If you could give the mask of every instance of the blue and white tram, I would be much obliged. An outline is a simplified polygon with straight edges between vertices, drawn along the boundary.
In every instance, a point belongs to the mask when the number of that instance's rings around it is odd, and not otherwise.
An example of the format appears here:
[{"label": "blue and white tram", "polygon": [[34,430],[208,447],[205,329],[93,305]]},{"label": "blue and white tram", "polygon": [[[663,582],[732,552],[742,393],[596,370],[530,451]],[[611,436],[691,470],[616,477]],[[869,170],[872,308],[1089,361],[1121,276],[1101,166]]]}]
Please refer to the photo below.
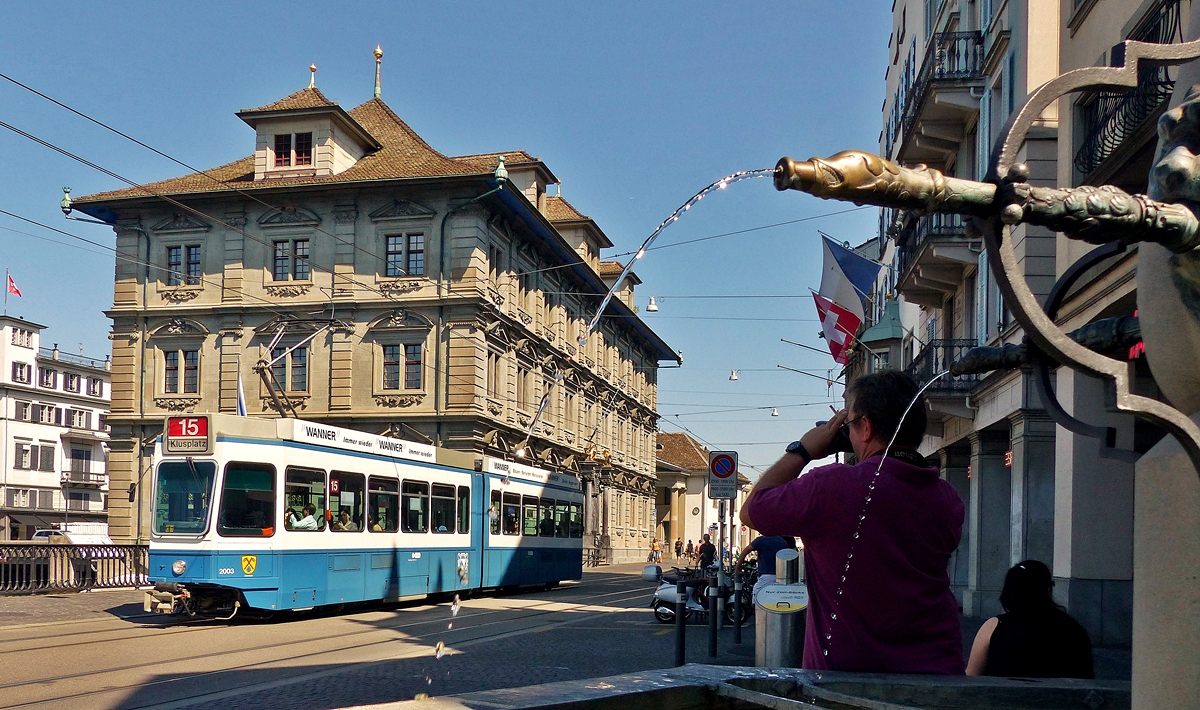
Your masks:
[{"label": "blue and white tram", "polygon": [[[582,496],[577,478],[485,457],[481,472],[472,454],[294,419],[260,419],[213,414],[168,417],[155,451],[149,576],[156,586],[146,595],[146,610],[229,616],[240,608],[273,611],[511,585],[545,584],[582,577]],[[514,516],[537,515],[537,525],[512,527],[504,516],[511,512]],[[505,507],[515,496],[533,512],[512,512]]]}]

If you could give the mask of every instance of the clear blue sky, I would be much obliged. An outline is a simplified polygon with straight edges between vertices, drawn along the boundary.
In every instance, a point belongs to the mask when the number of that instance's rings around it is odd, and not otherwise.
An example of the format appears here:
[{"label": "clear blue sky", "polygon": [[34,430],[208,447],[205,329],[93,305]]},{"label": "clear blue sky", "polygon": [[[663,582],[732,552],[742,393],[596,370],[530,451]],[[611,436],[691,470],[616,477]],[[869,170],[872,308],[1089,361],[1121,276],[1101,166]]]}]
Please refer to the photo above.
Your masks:
[{"label": "clear blue sky", "polygon": [[[847,148],[877,150],[891,19],[888,2],[864,2],[351,3],[277,2],[237,3],[19,3],[8,6],[0,31],[0,70],[195,166],[209,168],[251,153],[255,134],[233,113],[275,100],[308,84],[308,64],[318,64],[317,85],[347,109],[371,97],[376,43],[383,46],[383,99],[434,147],[448,154],[523,149],[542,158],[563,181],[563,196],[596,220],[617,245],[612,254],[633,250],[671,211],[703,186],[733,171],[771,167],[783,154],[802,159]],[[684,358],[684,368],[661,372],[659,397],[664,431],[681,422],[708,442],[740,451],[743,464],[769,465],[783,446],[829,412],[827,405],[793,406],[827,399],[825,383],[775,367],[830,368],[832,359],[779,342],[782,337],[820,346],[809,288],[818,286],[820,253],[817,229],[856,244],[875,234],[878,213],[866,210],[651,252],[639,265],[638,301],[645,318]],[[0,215],[0,267],[8,266],[25,296],[9,300],[9,312],[46,324],[45,342],[98,357],[110,352],[104,309],[111,305],[113,257],[40,241],[9,229],[70,241]],[[111,246],[110,228],[65,221],[57,208],[63,185],[80,195],[124,186],[111,178],[0,128],[0,207]],[[0,80],[0,118],[139,183],[181,174],[181,168]],[[659,245],[845,210],[847,206],[774,190],[767,179],[738,183],[704,201],[661,235]],[[779,406],[776,419],[767,410],[674,416],[729,408]],[[756,294],[801,298],[673,298]],[[660,297],[658,314],[643,310],[650,294]]]}]

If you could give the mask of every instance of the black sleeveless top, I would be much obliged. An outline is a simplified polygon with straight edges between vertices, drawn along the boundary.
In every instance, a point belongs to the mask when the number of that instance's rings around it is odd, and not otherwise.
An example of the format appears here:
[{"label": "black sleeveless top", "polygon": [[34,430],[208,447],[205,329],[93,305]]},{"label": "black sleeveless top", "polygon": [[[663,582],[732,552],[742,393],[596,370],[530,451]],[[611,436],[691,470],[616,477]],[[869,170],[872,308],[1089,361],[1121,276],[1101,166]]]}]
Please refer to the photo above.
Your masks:
[{"label": "black sleeveless top", "polygon": [[998,616],[998,624],[991,637],[987,662],[982,674],[989,676],[1093,679],[1094,675],[1090,639],[1085,629],[1061,609],[1055,607],[1039,612],[1015,614],[1005,613]]}]

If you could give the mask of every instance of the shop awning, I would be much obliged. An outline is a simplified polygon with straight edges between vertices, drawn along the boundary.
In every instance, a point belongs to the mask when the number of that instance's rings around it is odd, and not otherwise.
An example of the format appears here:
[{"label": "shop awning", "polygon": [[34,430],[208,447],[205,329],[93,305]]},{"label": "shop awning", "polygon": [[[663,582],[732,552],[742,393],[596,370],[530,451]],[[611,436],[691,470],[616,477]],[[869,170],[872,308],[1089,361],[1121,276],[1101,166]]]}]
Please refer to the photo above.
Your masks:
[{"label": "shop awning", "polygon": [[52,527],[54,523],[62,522],[62,518],[47,518],[35,515],[21,514],[9,514],[9,519],[19,524],[30,525],[40,528],[48,528]]}]

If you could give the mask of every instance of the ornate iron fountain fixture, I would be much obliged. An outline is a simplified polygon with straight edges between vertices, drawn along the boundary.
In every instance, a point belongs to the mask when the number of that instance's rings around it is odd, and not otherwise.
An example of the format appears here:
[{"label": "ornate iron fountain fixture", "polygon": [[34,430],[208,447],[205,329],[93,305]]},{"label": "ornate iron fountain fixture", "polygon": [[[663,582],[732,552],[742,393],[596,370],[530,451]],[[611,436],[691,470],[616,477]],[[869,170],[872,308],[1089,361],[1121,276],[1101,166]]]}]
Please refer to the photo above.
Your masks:
[{"label": "ornate iron fountain fixture", "polygon": [[[1113,383],[1111,408],[1147,419],[1175,435],[1200,473],[1200,428],[1183,412],[1163,402],[1132,393],[1128,364],[1099,352],[1141,333],[1141,325],[1130,321],[1097,324],[1068,335],[1053,322],[1064,294],[1089,266],[1120,253],[1133,243],[1157,244],[1174,254],[1168,258],[1175,291],[1169,294],[1200,324],[1200,163],[1194,151],[1200,143],[1200,86],[1194,88],[1179,106],[1165,113],[1159,121],[1159,157],[1152,171],[1150,195],[1130,194],[1114,186],[1053,188],[1029,185],[1029,169],[1016,158],[1027,134],[1044,110],[1064,95],[1087,90],[1128,91],[1138,87],[1139,68],[1175,66],[1200,58],[1200,41],[1169,45],[1126,41],[1113,49],[1114,67],[1088,67],[1068,72],[1036,89],[1002,129],[990,158],[988,176],[983,182],[954,178],[927,167],[906,168],[873,154],[848,150],[827,158],[798,162],[786,157],[778,162],[773,179],[778,190],[796,189],[823,198],[906,210],[919,214],[946,213],[969,216],[972,228],[983,235],[994,275],[1010,310],[1027,334],[1024,345],[976,353],[976,363],[960,363],[958,370],[968,372],[1031,364],[1039,370],[1037,382],[1050,413],[1071,431],[1098,437],[1105,430],[1074,419],[1060,408],[1049,387],[1049,360]],[[1044,226],[1078,240],[1101,245],[1067,270],[1041,306],[1030,290],[1020,269],[1007,227],[1021,223]],[[1193,357],[1199,342],[1161,345],[1146,341],[1152,372],[1175,356],[1186,357],[1180,347],[1188,346]],[[1162,390],[1175,401],[1195,402],[1200,392],[1200,379]],[[1157,303],[1142,303],[1145,294],[1139,283],[1139,309],[1144,323]]]}]

